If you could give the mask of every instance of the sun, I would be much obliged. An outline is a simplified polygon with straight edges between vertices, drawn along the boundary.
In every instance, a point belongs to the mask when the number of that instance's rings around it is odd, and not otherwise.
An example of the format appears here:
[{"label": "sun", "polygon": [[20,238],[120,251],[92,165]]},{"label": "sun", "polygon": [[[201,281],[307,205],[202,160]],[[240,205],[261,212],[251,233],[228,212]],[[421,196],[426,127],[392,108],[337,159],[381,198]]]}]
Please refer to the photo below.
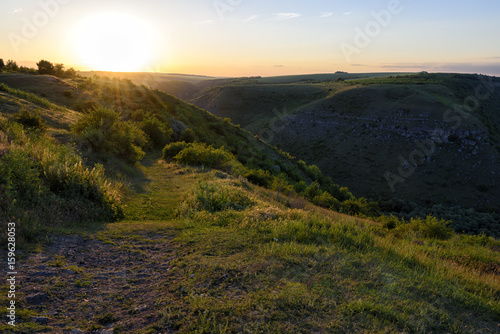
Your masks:
[{"label": "sun", "polygon": [[152,30],[150,26],[136,18],[127,14],[103,13],[85,19],[77,24],[72,37],[74,45],[74,49],[82,64],[91,69],[104,71],[127,72],[145,70],[145,67],[151,59],[153,51]]}]

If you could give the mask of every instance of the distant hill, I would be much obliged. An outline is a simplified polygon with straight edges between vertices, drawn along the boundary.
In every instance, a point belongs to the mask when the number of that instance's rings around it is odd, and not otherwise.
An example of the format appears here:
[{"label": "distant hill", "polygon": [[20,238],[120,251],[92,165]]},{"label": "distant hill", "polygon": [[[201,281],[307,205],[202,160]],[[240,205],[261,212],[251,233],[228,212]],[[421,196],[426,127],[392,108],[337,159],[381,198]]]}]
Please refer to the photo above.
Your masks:
[{"label": "distant hill", "polygon": [[79,72],[79,74],[85,77],[90,77],[99,76],[113,78],[127,79],[138,85],[144,85],[152,88],[157,89],[185,100],[189,99],[193,94],[206,87],[204,84],[210,82],[218,83],[218,78],[206,76],[171,73],[136,72],[116,72],[94,71],[87,71],[85,72]]},{"label": "distant hill", "polygon": [[[348,74],[264,78],[250,82],[246,79],[214,86],[199,92],[191,99],[192,103],[221,117],[229,117],[235,123],[296,156],[319,166],[321,170],[339,182],[348,186],[356,195],[382,199],[399,199],[428,206],[439,204],[481,208],[487,210],[495,209],[500,199],[500,79],[475,75],[421,73],[412,75],[376,74],[364,79]],[[427,145],[430,152],[424,152]],[[403,166],[402,172],[397,171]]]}]

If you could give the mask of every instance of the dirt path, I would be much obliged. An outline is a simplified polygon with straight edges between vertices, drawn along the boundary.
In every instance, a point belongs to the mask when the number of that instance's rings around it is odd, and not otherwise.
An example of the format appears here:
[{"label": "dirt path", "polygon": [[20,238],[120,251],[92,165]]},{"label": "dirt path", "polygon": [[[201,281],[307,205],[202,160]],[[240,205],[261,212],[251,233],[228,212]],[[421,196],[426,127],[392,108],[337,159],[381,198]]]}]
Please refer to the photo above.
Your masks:
[{"label": "dirt path", "polygon": [[169,261],[175,257],[175,248],[170,241],[174,233],[166,228],[153,233],[147,230],[134,230],[128,235],[121,233],[112,235],[98,234],[89,237],[73,236],[55,237],[52,243],[20,263],[19,267],[20,295],[19,301],[22,308],[36,313],[19,322],[35,322],[39,330],[43,324],[49,333],[112,333],[114,328],[117,332],[131,332],[157,322],[169,299],[166,285],[172,279],[169,275]]}]

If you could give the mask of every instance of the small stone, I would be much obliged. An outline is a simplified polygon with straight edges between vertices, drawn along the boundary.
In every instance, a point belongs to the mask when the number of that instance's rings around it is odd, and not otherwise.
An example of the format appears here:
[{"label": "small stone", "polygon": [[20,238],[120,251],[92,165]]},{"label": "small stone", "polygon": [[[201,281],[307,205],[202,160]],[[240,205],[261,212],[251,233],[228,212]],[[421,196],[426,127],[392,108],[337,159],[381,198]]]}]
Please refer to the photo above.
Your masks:
[{"label": "small stone", "polygon": [[100,334],[112,334],[114,333],[114,329],[110,328],[111,329],[104,329],[98,332]]},{"label": "small stone", "polygon": [[65,269],[61,270],[61,273],[64,274],[74,275],[76,273],[72,270],[68,269]]},{"label": "small stone", "polygon": [[143,312],[147,310],[148,308],[148,306],[146,305],[142,305],[137,307],[133,310],[136,312]]},{"label": "small stone", "polygon": [[45,277],[54,276],[57,274],[53,271],[41,271],[37,272],[31,272],[29,273],[31,277]]},{"label": "small stone", "polygon": [[84,331],[83,331],[79,329],[75,329],[71,331],[71,334],[85,334]]},{"label": "small stone", "polygon": [[34,322],[44,325],[46,325],[47,324],[49,319],[46,317],[34,317],[31,319],[33,323]]},{"label": "small stone", "polygon": [[39,305],[44,303],[50,299],[48,295],[44,293],[35,293],[37,294],[33,294],[26,297],[26,302],[31,305]]}]

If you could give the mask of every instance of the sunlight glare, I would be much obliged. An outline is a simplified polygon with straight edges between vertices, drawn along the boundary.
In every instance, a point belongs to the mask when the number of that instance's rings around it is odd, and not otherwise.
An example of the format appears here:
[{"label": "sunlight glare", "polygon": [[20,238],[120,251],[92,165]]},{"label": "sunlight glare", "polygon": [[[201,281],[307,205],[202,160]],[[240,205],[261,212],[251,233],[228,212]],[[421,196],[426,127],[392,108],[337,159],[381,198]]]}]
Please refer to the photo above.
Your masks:
[{"label": "sunlight glare", "polygon": [[145,23],[131,16],[124,14],[119,14],[103,13],[85,19],[78,24],[73,35],[74,47],[75,51],[83,64],[87,67],[94,70],[109,71],[142,71],[151,59],[153,51],[152,28]]}]

